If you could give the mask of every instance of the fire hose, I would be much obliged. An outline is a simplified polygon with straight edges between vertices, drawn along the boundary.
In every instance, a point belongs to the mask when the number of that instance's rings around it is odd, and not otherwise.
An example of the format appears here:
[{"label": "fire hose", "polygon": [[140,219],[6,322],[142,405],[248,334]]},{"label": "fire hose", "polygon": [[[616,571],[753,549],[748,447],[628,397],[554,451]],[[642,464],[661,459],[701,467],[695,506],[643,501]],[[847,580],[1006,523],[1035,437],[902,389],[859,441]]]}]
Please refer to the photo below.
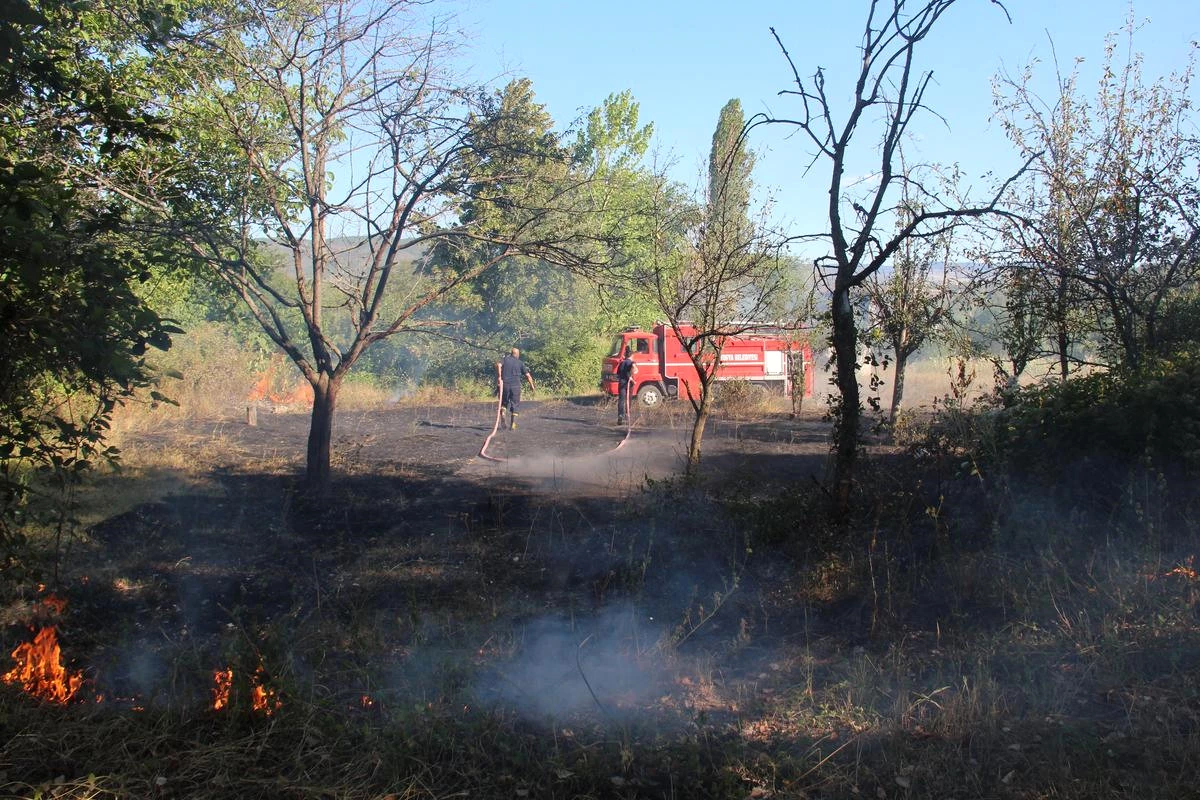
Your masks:
[{"label": "fire hose", "polygon": [[[493,456],[487,453],[487,449],[498,431],[503,415],[503,392],[497,402],[495,417],[492,430],[485,439],[478,456],[494,462],[507,462],[508,458]],[[629,440],[633,428],[632,419],[633,401],[628,396],[626,402],[630,404],[627,412],[628,422],[624,436],[617,446],[599,455],[605,455],[619,451]]]}]

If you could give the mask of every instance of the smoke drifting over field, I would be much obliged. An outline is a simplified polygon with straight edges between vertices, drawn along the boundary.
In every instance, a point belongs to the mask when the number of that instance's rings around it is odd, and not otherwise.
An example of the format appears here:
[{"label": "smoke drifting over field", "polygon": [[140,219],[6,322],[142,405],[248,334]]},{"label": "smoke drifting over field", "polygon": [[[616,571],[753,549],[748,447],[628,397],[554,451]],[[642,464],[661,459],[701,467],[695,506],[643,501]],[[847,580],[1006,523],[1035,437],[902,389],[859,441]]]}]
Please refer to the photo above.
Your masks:
[{"label": "smoke drifting over field", "polygon": [[663,631],[631,606],[606,610],[596,617],[571,619],[556,616],[539,618],[527,624],[520,633],[514,658],[483,676],[474,688],[481,702],[502,704],[532,718],[555,718],[592,710],[611,716],[626,713],[657,694],[664,676],[656,648]]},{"label": "smoke drifting over field", "polygon": [[642,488],[647,477],[660,478],[672,474],[678,470],[683,455],[675,450],[651,445],[637,438],[636,433],[623,447],[595,454],[582,454],[570,456],[543,454],[515,457],[494,465],[497,476],[535,480],[544,488],[554,489],[588,487],[619,495]]}]

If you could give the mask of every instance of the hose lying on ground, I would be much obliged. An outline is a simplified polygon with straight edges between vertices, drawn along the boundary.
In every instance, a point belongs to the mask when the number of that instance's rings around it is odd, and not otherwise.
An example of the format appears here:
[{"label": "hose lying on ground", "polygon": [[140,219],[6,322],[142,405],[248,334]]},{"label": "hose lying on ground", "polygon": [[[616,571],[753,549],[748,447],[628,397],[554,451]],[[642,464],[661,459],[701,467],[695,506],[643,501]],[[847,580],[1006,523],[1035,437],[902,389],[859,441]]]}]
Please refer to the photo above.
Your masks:
[{"label": "hose lying on ground", "polygon": [[[492,430],[486,438],[479,453],[479,457],[495,462],[507,462],[507,458],[488,455],[487,449],[498,430],[503,414],[503,398],[497,401],[496,414]],[[629,439],[633,429],[632,418],[632,406],[629,410],[630,423],[626,425],[625,435],[617,446],[600,454],[605,455],[621,449]]]}]

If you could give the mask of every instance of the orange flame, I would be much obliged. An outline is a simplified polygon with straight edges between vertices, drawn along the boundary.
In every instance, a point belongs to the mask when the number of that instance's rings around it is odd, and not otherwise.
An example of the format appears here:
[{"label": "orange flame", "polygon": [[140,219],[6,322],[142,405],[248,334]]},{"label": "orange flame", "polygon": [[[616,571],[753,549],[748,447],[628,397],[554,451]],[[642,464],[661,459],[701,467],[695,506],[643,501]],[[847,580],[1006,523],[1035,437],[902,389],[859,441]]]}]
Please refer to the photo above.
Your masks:
[{"label": "orange flame", "polygon": [[220,710],[228,706],[233,677],[233,672],[231,668],[224,670],[215,670],[213,674],[214,679],[213,696],[213,710]]},{"label": "orange flame", "polygon": [[279,405],[304,405],[311,406],[313,402],[313,388],[306,380],[301,379],[289,390],[276,390],[276,385],[281,382],[276,380],[276,372],[277,362],[273,360],[265,371],[256,382],[247,396],[248,400],[252,402],[266,400]]},{"label": "orange flame", "polygon": [[1163,574],[1162,577],[1179,576],[1191,581],[1196,581],[1200,576],[1194,566],[1195,562],[1194,556],[1188,556],[1183,563]]},{"label": "orange flame", "polygon": [[304,405],[309,406],[313,405],[313,390],[311,385],[304,380],[295,386],[292,390],[282,395],[271,395],[272,401],[282,405]]},{"label": "orange flame", "polygon": [[70,673],[63,666],[55,626],[41,628],[32,642],[19,645],[10,653],[17,664],[12,670],[0,677],[4,683],[20,684],[26,692],[41,699],[62,704],[69,702],[82,686],[83,678],[80,673]]},{"label": "orange flame", "polygon": [[[260,665],[252,678],[251,695],[251,706],[254,711],[270,716],[282,706],[282,702],[279,698],[277,690],[264,686],[265,670]],[[234,674],[232,669],[214,671],[213,703],[212,710],[221,710],[229,707]]]},{"label": "orange flame", "polygon": [[254,683],[251,692],[252,709],[269,717],[282,706],[276,690],[263,685],[265,672],[261,664],[256,671],[254,678]]},{"label": "orange flame", "polygon": [[247,397],[248,400],[255,401],[267,399],[270,393],[270,387],[273,369],[269,368],[258,380],[253,387]]},{"label": "orange flame", "polygon": [[67,606],[66,600],[55,595],[49,595],[42,599],[42,603],[56,613],[60,615],[64,613]]}]

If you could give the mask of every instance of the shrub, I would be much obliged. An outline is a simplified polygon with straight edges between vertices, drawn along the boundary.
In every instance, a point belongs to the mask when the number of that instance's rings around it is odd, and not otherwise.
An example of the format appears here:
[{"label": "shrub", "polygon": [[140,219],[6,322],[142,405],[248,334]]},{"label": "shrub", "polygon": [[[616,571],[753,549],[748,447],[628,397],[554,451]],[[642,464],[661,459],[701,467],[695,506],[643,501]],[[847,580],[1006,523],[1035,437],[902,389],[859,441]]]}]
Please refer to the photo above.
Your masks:
[{"label": "shrub", "polygon": [[1138,370],[1118,370],[1017,390],[1006,395],[995,423],[999,449],[1014,464],[1026,464],[1033,468],[1056,469],[1081,458],[1101,459],[1127,465],[1148,459],[1161,469],[1193,476],[1200,474],[1200,348],[1192,347],[1152,362]]},{"label": "shrub", "polygon": [[1191,529],[1190,517],[1196,505],[1194,488],[1200,473],[1200,348],[1181,350],[1135,370],[1121,369],[1040,385],[1003,391],[988,401],[969,408],[950,404],[939,411],[928,428],[909,448],[934,468],[940,485],[970,493],[982,488],[986,494],[975,501],[978,510],[1011,506],[1015,497],[1060,508],[1095,524],[1088,529],[1109,533],[1124,530],[1144,537]]},{"label": "shrub", "polygon": [[719,382],[714,385],[716,407],[720,408],[724,414],[732,418],[743,418],[753,416],[763,408],[770,393],[763,387],[744,380],[729,380]]}]

